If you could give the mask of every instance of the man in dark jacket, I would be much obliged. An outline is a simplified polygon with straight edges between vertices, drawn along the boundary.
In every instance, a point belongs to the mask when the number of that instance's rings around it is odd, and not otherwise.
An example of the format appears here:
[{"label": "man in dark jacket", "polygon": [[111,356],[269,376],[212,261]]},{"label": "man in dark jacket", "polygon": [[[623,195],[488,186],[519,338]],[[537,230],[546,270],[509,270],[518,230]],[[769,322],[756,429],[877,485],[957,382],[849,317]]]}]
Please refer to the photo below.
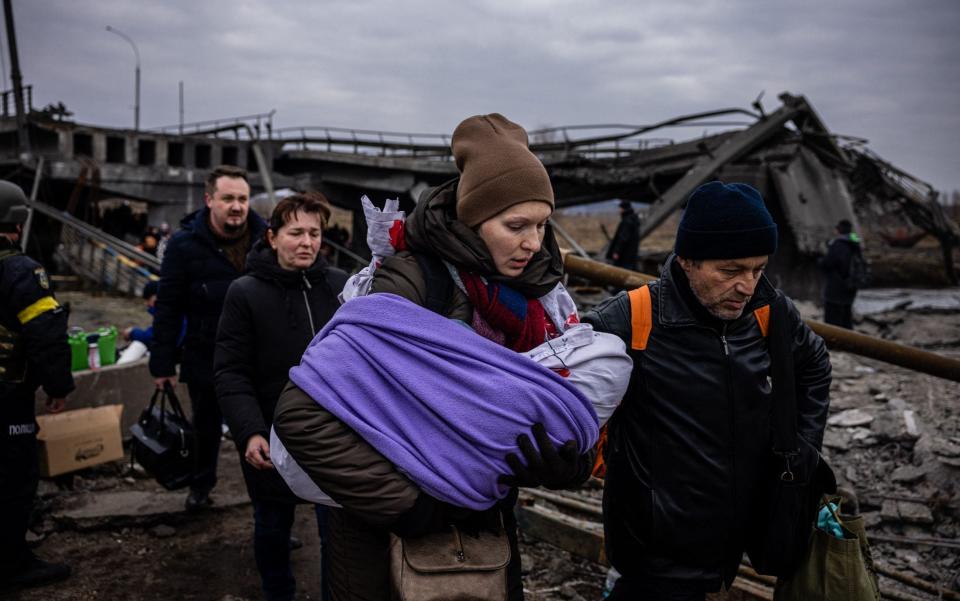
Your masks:
[{"label": "man in dark jacket", "polygon": [[[615,296],[584,317],[597,330],[618,334],[630,347],[635,366],[629,390],[609,424],[604,501],[606,555],[622,575],[608,600],[647,599],[698,600],[734,580],[757,504],[765,460],[770,456],[771,366],[765,339],[770,305],[778,293],[763,274],[769,256],[777,249],[777,229],[758,192],[748,185],[710,182],[691,194],[677,233],[675,254],[669,258],[659,279],[640,289]],[[818,461],[827,412],[831,367],[823,341],[806,326],[791,303],[789,321],[793,345],[800,445],[797,471],[801,478],[811,475]]]},{"label": "man in dark jacket", "polygon": [[862,261],[862,251],[859,237],[852,229],[852,224],[847,218],[839,221],[835,228],[835,237],[829,244],[827,254],[819,259],[818,264],[825,276],[822,294],[824,305],[824,319],[826,323],[853,330],[852,307],[857,293],[857,283],[852,276],[851,270],[855,259]]},{"label": "man in dark jacket", "polygon": [[22,253],[19,244],[21,228],[28,214],[26,197],[19,186],[0,180],[0,592],[16,587],[37,586],[63,579],[70,575],[70,566],[46,562],[35,557],[27,545],[25,537],[38,479],[35,409],[35,391],[41,384],[48,395],[47,408],[52,413],[61,411],[65,405],[65,396],[74,389],[71,368],[70,350],[67,341],[67,314],[54,297],[48,276],[42,266]]},{"label": "man in dark jacket", "polygon": [[614,236],[610,243],[606,256],[616,266],[632,270],[636,270],[639,242],[639,219],[629,200],[620,200],[620,205],[621,218]]},{"label": "man in dark jacket", "polygon": [[215,485],[222,419],[214,388],[213,359],[216,333],[226,292],[231,282],[242,274],[246,257],[254,241],[262,236],[266,226],[262,219],[248,209],[250,189],[245,171],[236,167],[222,166],[212,171],[206,180],[205,201],[206,207],[185,217],[181,222],[181,230],[171,238],[163,260],[153,327],[154,340],[150,360],[150,369],[158,387],[176,384],[177,343],[180,337],[184,317],[187,323],[179,378],[188,384],[194,425],[197,432],[197,466],[186,502],[187,510],[201,509],[211,504],[209,493]]}]

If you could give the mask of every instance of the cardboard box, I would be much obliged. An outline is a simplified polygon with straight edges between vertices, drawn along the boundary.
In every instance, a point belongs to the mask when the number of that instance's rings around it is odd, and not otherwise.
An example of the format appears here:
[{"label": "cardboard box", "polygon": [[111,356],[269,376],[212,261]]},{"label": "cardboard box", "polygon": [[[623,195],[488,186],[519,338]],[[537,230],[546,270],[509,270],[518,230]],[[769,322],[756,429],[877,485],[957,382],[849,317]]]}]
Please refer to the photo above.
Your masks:
[{"label": "cardboard box", "polygon": [[37,437],[40,442],[40,472],[42,476],[50,477],[107,462],[123,459],[124,455],[121,438],[120,419],[124,405],[107,405],[102,407],[77,409],[56,414],[41,415],[37,416],[39,431]]}]

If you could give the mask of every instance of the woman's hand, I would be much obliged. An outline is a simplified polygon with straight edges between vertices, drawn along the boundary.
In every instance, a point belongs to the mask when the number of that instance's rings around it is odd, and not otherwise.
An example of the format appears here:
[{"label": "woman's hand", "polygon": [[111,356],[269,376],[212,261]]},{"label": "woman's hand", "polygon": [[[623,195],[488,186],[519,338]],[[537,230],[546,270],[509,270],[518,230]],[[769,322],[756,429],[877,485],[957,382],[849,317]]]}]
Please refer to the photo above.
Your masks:
[{"label": "woman's hand", "polygon": [[245,454],[245,460],[258,470],[275,469],[270,459],[269,450],[269,444],[265,438],[261,435],[255,434],[248,439]]}]

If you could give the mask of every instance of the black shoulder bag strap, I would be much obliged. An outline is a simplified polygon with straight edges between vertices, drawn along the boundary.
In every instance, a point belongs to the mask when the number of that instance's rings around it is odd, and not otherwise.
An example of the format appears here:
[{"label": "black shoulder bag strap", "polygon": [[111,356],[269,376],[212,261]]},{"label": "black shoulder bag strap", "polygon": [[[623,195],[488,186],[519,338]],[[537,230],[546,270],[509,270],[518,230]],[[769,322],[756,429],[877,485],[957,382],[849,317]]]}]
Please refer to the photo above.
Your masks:
[{"label": "black shoulder bag strap", "polygon": [[185,413],[172,385],[168,382],[164,384],[163,394],[165,399],[168,399],[173,413],[183,420],[188,421]]},{"label": "black shoulder bag strap", "polygon": [[797,404],[792,344],[792,333],[789,322],[789,308],[785,295],[778,290],[777,295],[771,306],[771,312],[768,339],[768,347],[771,360],[771,374],[774,404],[771,416],[771,421],[773,436],[773,452],[783,459],[783,471],[780,475],[780,479],[787,483],[793,481],[795,476],[792,470],[791,463],[798,453],[797,428]]},{"label": "black shoulder bag strap", "polygon": [[413,253],[423,275],[426,287],[426,303],[425,307],[443,316],[452,303],[454,284],[451,276],[442,260],[433,254]]},{"label": "black shoulder bag strap", "polygon": [[169,400],[171,411],[178,417],[187,422],[186,416],[172,385],[166,382],[162,388],[156,388],[151,398],[150,403],[143,415],[151,414],[159,398],[160,401],[160,420],[162,425],[165,418],[167,400]]}]

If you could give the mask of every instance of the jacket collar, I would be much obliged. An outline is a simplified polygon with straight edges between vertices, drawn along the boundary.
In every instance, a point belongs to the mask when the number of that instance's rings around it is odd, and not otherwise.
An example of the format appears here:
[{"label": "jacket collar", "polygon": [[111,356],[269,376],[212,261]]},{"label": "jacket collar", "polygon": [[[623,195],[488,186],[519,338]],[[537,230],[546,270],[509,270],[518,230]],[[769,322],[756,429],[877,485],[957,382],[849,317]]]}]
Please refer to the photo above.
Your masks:
[{"label": "jacket collar", "polygon": [[[659,325],[667,327],[676,327],[696,325],[706,325],[689,306],[678,288],[678,284],[674,279],[671,268],[676,259],[676,254],[671,254],[663,267],[659,281],[658,310]],[[765,274],[761,277],[754,294],[749,301],[740,317],[729,322],[732,326],[746,319],[755,319],[752,315],[753,311],[762,306],[771,304],[776,296],[776,290]]]},{"label": "jacket collar", "polygon": [[[217,244],[212,231],[209,225],[209,207],[205,207],[187,215],[181,221],[181,225],[182,229],[192,232],[216,249]],[[248,213],[247,222],[250,233],[250,239],[254,241],[262,238],[267,226],[265,221],[254,211],[251,208]]]},{"label": "jacket collar", "polygon": [[551,225],[547,225],[541,247],[521,274],[516,277],[508,277],[498,273],[493,260],[486,245],[477,233],[456,218],[456,187],[459,179],[453,179],[436,188],[424,190],[413,213],[407,219],[404,227],[406,241],[410,250],[417,252],[431,253],[463,270],[509,286],[529,298],[543,296],[553,289],[563,276],[563,261]]},{"label": "jacket collar", "polygon": [[324,281],[328,269],[328,265],[322,256],[318,255],[314,263],[308,268],[304,270],[285,270],[279,266],[276,254],[261,237],[253,245],[246,259],[246,271],[252,276],[264,281],[273,282],[283,287],[292,288],[304,287],[305,283],[311,285]]}]

